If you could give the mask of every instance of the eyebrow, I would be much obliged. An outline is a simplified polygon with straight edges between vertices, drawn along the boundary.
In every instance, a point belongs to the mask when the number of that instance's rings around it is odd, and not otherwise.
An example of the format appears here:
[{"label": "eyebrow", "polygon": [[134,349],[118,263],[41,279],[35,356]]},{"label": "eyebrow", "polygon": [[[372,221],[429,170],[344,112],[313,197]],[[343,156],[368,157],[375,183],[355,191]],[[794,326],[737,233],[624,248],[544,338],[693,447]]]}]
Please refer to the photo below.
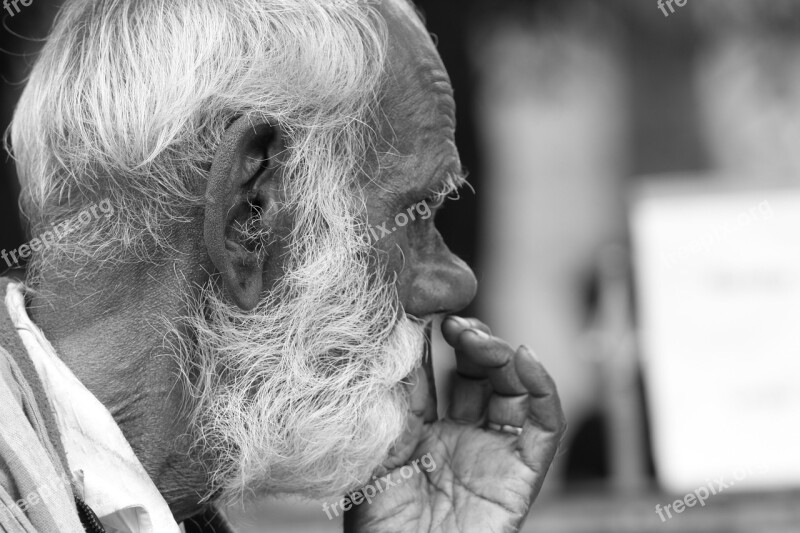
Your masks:
[{"label": "eyebrow", "polygon": [[466,186],[473,190],[467,180],[468,174],[464,168],[460,166],[455,169],[451,168],[440,174],[427,191],[431,193],[429,197],[436,206],[443,204],[445,200],[450,199],[455,193],[455,200],[459,198],[458,193],[460,189]]}]

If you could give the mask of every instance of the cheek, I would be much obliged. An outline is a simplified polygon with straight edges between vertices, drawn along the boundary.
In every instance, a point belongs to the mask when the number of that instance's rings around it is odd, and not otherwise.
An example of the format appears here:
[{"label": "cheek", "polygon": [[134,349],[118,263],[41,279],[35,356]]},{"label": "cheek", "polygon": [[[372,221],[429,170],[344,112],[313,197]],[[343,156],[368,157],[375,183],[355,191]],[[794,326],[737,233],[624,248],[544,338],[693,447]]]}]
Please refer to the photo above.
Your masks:
[{"label": "cheek", "polygon": [[407,224],[403,224],[403,217],[396,217],[385,226],[391,233],[376,241],[374,246],[382,257],[387,268],[387,272],[391,277],[395,274],[401,279],[409,273],[418,269],[419,265],[437,254],[437,250],[441,248],[446,249],[440,236],[432,223],[432,218],[425,220],[409,220]]}]

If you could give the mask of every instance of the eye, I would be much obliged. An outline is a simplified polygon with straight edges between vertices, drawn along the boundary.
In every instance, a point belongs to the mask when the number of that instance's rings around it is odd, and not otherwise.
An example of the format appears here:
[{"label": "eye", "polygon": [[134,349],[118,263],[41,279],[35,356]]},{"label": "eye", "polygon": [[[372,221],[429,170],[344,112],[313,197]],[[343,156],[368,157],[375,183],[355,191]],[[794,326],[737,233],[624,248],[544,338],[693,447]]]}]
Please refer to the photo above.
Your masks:
[{"label": "eye", "polygon": [[439,192],[433,192],[422,201],[430,207],[428,208],[434,209],[438,209],[442,207],[449,198],[449,194],[443,194]]},{"label": "eye", "polygon": [[426,197],[415,200],[406,206],[406,210],[418,210],[423,209],[428,212],[432,213],[440,209],[450,197],[450,193],[444,193],[440,191],[432,191]]}]

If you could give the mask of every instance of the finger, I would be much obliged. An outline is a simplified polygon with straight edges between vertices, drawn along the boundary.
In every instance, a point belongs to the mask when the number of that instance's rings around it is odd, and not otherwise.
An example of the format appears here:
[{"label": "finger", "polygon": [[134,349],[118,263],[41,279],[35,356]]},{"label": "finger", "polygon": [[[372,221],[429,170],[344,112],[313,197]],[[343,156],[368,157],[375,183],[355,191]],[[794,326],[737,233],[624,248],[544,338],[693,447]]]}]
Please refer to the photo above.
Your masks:
[{"label": "finger", "polygon": [[529,347],[523,345],[516,351],[514,360],[516,367],[518,377],[525,387],[529,394],[536,398],[558,398],[557,390],[555,383],[539,359]]},{"label": "finger", "polygon": [[530,395],[527,419],[517,443],[517,448],[523,461],[536,472],[546,471],[556,452],[566,428],[566,422],[555,383],[542,364],[528,347],[520,346],[515,355],[515,362],[520,380],[528,390]]},{"label": "finger", "polygon": [[[501,426],[505,425],[522,428],[529,416],[532,401],[536,401],[537,397],[531,396],[531,391],[521,380],[518,373],[517,362],[521,361],[524,370],[531,353],[524,347],[520,347],[515,353],[513,358],[507,363],[501,367],[491,369],[489,375],[490,382],[494,390],[488,404],[487,421],[496,426]],[[544,371],[543,366],[539,365],[537,371]],[[534,391],[535,395],[539,393],[538,389]]]},{"label": "finger", "polygon": [[[459,336],[466,330],[471,329],[489,334],[491,333],[489,327],[478,320],[473,318],[465,318],[452,315],[442,322],[442,331],[444,339],[453,347],[457,349]],[[483,378],[487,376],[487,372],[479,365],[476,365],[462,357],[459,357],[457,352],[457,370],[459,374],[475,378]]]},{"label": "finger", "polygon": [[451,403],[448,410],[448,418],[459,423],[477,424],[481,423],[492,391],[489,381],[485,379],[474,379],[456,374],[453,379],[453,386],[451,396]]},{"label": "finger", "polygon": [[501,367],[510,361],[513,356],[513,349],[504,341],[488,334],[481,330],[471,329],[465,329],[456,337],[454,346],[455,350],[457,371],[462,375],[475,378],[488,378],[491,369]]},{"label": "finger", "polygon": [[523,427],[528,415],[530,396],[527,394],[512,396],[507,396],[492,394],[489,399],[487,413],[487,423],[494,424],[498,426],[508,425],[519,428]]},{"label": "finger", "polygon": [[[515,361],[516,357],[511,355],[508,361],[502,366],[488,369],[488,376],[494,390],[497,394],[509,396],[528,395],[529,391],[521,381],[518,375],[517,367]],[[506,345],[509,353],[512,347]]]},{"label": "finger", "polygon": [[442,322],[442,334],[447,343],[455,347],[458,335],[465,329],[473,329],[481,331],[491,335],[491,331],[489,327],[478,319],[461,317],[454,315],[450,315]]}]

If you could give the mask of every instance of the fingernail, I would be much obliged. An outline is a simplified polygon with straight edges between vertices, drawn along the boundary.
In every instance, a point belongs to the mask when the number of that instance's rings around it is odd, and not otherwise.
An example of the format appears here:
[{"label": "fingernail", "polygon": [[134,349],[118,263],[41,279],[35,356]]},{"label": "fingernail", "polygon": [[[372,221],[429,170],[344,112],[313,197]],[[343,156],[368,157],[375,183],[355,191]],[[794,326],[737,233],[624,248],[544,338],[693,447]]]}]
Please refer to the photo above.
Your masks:
[{"label": "fingernail", "polygon": [[482,339],[489,339],[490,337],[489,335],[481,330],[475,329],[470,329],[469,331],[473,333]]},{"label": "fingernail", "polygon": [[453,315],[449,315],[448,319],[453,321],[454,322],[459,326],[463,328],[469,328],[470,326],[469,322],[463,318],[458,316]]},{"label": "fingernail", "polygon": [[530,357],[536,361],[540,361],[536,354],[532,349],[525,345],[520,345],[519,350],[525,353],[530,356]]}]

